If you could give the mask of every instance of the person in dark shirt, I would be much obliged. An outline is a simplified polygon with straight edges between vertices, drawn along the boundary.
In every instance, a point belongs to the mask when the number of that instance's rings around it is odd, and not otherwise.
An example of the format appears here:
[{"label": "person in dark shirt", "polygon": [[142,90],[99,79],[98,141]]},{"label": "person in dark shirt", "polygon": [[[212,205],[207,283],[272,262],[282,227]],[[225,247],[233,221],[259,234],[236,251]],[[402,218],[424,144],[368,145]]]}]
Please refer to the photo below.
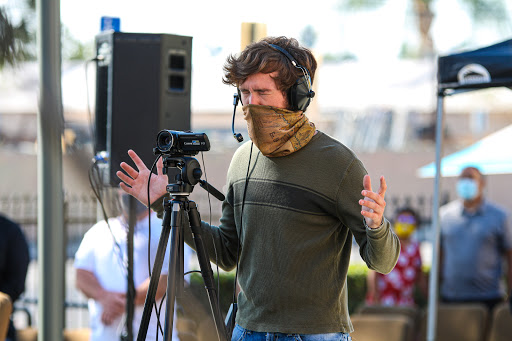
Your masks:
[{"label": "person in dark shirt", "polygon": [[[10,296],[13,303],[18,299],[25,289],[25,282],[29,261],[30,260],[28,246],[26,239],[19,225],[6,217],[0,215],[0,291]],[[16,332],[11,319],[6,341],[12,341],[16,340]]]}]

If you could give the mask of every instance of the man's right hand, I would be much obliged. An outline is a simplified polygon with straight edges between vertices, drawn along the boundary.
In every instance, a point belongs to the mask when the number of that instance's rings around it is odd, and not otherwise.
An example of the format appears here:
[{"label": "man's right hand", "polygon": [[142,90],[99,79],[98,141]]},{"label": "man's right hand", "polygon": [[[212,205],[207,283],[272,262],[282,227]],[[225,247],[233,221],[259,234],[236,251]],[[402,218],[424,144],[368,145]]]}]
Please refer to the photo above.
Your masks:
[{"label": "man's right hand", "polygon": [[103,306],[103,311],[101,317],[101,321],[104,325],[108,325],[112,324],[115,320],[125,312],[126,296],[124,293],[106,291],[99,303]]},{"label": "man's right hand", "polygon": [[[132,149],[127,152],[134,162],[138,170],[136,170],[125,162],[120,163],[121,168],[127,173],[121,171],[117,171],[116,174],[122,182],[120,183],[120,187],[127,193],[133,196],[146,206],[149,206],[147,190],[148,182],[150,171],[141,159]],[[156,166],[158,174],[151,174],[150,195],[150,199],[152,203],[163,195],[167,193],[166,188],[168,181],[167,176],[163,174],[163,161],[161,157]]]}]

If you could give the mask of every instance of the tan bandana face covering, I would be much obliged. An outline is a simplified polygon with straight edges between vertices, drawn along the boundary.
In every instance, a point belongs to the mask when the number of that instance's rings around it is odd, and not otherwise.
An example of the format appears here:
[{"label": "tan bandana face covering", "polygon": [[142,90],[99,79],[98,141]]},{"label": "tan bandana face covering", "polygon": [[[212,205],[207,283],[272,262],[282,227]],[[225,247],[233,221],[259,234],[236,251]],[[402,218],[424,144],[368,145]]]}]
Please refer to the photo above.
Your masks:
[{"label": "tan bandana face covering", "polygon": [[247,122],[249,135],[251,139],[263,155],[270,157],[276,157],[288,155],[302,148],[310,141],[316,131],[314,123],[310,122],[302,111],[292,111],[275,107],[249,104],[243,106],[244,117]]}]

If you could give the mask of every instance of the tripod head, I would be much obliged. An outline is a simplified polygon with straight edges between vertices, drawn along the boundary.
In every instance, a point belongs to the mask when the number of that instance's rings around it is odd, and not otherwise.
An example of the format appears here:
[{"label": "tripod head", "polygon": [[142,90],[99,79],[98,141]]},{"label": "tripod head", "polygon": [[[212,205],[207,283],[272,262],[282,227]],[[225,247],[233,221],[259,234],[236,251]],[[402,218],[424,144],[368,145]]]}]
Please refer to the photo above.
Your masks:
[{"label": "tripod head", "polygon": [[172,197],[179,196],[188,196],[192,192],[195,185],[199,183],[201,187],[211,194],[216,198],[222,202],[226,197],[219,191],[207,182],[201,179],[202,173],[199,162],[194,158],[190,156],[173,156],[164,154],[163,159],[163,173],[167,174],[169,182],[166,188],[168,193],[171,193]]},{"label": "tripod head", "polygon": [[169,182],[167,186],[167,191],[173,195],[181,195],[187,196],[192,192],[194,187],[199,181],[202,175],[202,172],[199,163],[195,158],[187,156],[175,156],[163,155],[163,174],[167,174]]}]

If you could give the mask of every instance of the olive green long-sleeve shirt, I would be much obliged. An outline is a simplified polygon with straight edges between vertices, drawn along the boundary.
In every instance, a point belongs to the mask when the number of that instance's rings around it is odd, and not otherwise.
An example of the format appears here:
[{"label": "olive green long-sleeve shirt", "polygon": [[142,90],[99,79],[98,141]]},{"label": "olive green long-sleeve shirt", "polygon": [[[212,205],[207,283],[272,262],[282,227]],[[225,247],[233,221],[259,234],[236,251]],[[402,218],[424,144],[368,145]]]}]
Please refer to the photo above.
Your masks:
[{"label": "olive green long-sleeve shirt", "polygon": [[[362,199],[363,179],[366,169],[350,149],[322,132],[318,132],[308,144],[301,149],[287,156],[271,158],[265,157],[253,146],[244,205],[242,204],[244,195],[251,143],[246,143],[238,149],[232,159],[227,176],[228,192],[222,207],[222,216],[219,228],[202,222],[201,228],[214,238],[204,237],[210,258],[228,271],[236,266],[237,247],[240,242],[240,261],[238,278],[241,290],[238,299],[237,323],[252,331],[310,334],[353,331],[348,312],[346,279],[350,258],[353,236],[359,245],[361,256],[370,269],[383,273],[389,273],[396,263],[400,249],[399,241],[387,220],[378,228],[373,230],[365,227],[358,200]],[[186,234],[186,242],[195,247],[190,234]],[[157,203],[153,208],[161,212],[162,206]]]}]

